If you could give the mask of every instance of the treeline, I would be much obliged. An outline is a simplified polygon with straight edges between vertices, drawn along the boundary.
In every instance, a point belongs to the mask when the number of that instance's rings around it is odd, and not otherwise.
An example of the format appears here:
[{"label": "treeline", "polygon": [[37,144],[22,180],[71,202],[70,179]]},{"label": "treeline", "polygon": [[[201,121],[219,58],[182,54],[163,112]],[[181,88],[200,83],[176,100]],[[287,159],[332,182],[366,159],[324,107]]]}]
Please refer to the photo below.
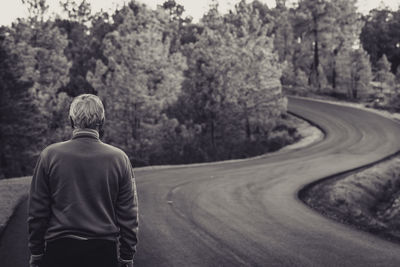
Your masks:
[{"label": "treeline", "polygon": [[68,106],[73,96],[83,93],[94,93],[100,96],[105,104],[106,118],[104,141],[125,150],[135,166],[212,161],[250,156],[277,149],[298,138],[295,128],[286,119],[286,100],[283,95],[280,81],[281,65],[274,51],[273,39],[269,30],[270,22],[265,20],[259,9],[268,10],[266,6],[241,3],[235,12],[224,16],[219,14],[216,7],[211,7],[200,23],[192,23],[190,19],[182,17],[183,7],[170,0],[156,10],[152,10],[134,0],[113,14],[101,13],[92,15],[89,4],[85,1],[78,3],[69,0],[62,5],[69,18],[46,19],[47,6],[45,0],[26,0],[31,16],[27,19],[20,19],[11,26],[1,28],[0,48],[1,62],[1,116],[0,120],[1,172],[2,177],[20,176],[31,173],[35,159],[43,147],[54,142],[69,139],[71,132],[67,116]]},{"label": "treeline", "polygon": [[356,12],[356,0],[346,1],[342,0],[324,1],[300,0],[295,8],[286,8],[282,0],[278,6],[285,15],[282,17],[281,26],[277,28],[276,41],[284,44],[277,47],[281,60],[285,58],[285,66],[281,80],[285,89],[289,92],[297,94],[322,94],[355,101],[371,102],[371,106],[396,110],[400,110],[399,89],[400,73],[398,69],[400,62],[400,37],[399,32],[400,10],[393,11],[382,4],[378,9],[371,10],[368,15],[363,15]]},{"label": "treeline", "polygon": [[184,7],[173,0],[169,0],[154,11],[134,0],[110,14],[104,11],[93,15],[89,2],[66,0],[62,4],[66,18],[47,16],[48,8],[45,0],[24,0],[30,12],[29,18],[16,20],[11,27],[0,27],[0,177],[10,177],[30,174],[37,155],[47,144],[68,139],[71,134],[67,115],[69,104],[74,96],[84,93],[94,93],[101,97],[106,107],[105,141],[125,150],[135,166],[200,162],[247,157],[275,150],[298,139],[298,134],[286,114],[287,101],[282,91],[301,94],[314,93],[328,94],[354,99],[366,98],[377,93],[390,93],[391,103],[395,103],[395,72],[399,63],[396,49],[384,47],[375,39],[367,36],[387,36],[397,48],[396,37],[389,29],[397,30],[395,25],[384,27],[378,34],[375,25],[388,25],[398,18],[397,13],[386,9],[372,11],[369,16],[363,17],[356,12],[355,1],[341,0],[302,0],[295,6],[287,7],[284,0],[278,1],[274,9],[258,1],[248,3],[241,0],[229,14],[219,14],[217,6],[213,4],[198,24],[183,15]]}]

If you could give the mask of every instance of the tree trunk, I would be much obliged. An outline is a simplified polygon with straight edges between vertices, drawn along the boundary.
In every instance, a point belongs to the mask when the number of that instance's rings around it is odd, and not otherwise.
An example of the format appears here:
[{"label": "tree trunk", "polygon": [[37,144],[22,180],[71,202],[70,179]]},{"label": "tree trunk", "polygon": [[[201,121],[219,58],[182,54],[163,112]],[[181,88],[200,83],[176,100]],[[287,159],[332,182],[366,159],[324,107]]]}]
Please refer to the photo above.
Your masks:
[{"label": "tree trunk", "polygon": [[317,90],[319,93],[321,88],[319,76],[319,59],[318,40],[318,20],[317,15],[315,15],[313,16],[314,26],[314,31],[313,29],[314,35],[314,54],[313,71],[315,75],[315,79]]},{"label": "tree trunk", "polygon": [[211,136],[209,137],[211,137],[211,141],[213,150],[215,150],[216,147],[215,142],[215,128],[214,119],[211,119],[211,133],[210,131]]},{"label": "tree trunk", "polygon": [[357,99],[358,95],[358,91],[356,87],[355,87],[353,91],[353,99]]},{"label": "tree trunk", "polygon": [[348,98],[352,98],[353,94],[353,92],[355,89],[355,79],[352,73],[351,72],[350,81],[350,86],[347,86],[347,96]]},{"label": "tree trunk", "polygon": [[137,140],[139,139],[139,133],[140,123],[140,119],[136,116],[137,112],[137,103],[134,103],[134,112],[133,125],[133,129],[132,134],[134,139]]},{"label": "tree trunk", "polygon": [[336,70],[336,60],[335,55],[333,59],[332,75],[332,87],[335,92],[336,86],[337,73]]},{"label": "tree trunk", "polygon": [[246,113],[246,135],[248,140],[250,141],[251,139],[251,131],[249,119]]}]

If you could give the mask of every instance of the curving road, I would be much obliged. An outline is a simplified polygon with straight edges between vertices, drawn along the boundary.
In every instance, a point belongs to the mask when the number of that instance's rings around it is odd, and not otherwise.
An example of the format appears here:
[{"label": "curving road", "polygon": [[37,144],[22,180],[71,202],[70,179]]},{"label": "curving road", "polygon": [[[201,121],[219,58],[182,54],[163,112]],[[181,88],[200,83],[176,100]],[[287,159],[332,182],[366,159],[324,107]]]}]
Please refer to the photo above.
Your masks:
[{"label": "curving road", "polygon": [[[334,222],[319,215],[298,200],[297,193],[304,185],[326,176],[373,162],[400,150],[400,125],[373,113],[347,107],[302,99],[290,98],[289,110],[318,124],[326,133],[325,140],[298,150],[274,153],[258,159],[218,164],[154,170],[136,170],[140,209],[140,241],[136,258],[136,266],[352,266],[400,266],[400,246]],[[22,205],[6,230],[0,244],[0,265],[4,267],[25,267],[27,258],[25,216],[26,206]]]}]

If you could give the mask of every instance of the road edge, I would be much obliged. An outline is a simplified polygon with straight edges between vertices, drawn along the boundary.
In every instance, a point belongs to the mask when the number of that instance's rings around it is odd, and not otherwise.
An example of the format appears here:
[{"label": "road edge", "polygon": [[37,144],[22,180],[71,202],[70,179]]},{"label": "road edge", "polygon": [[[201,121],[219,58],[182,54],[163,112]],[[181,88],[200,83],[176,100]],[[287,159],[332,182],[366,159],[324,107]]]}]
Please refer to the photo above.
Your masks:
[{"label": "road edge", "polygon": [[[377,165],[391,160],[400,156],[400,150],[399,150],[378,160],[364,165],[339,172],[316,180],[310,183],[304,185],[299,188],[295,193],[296,198],[308,208],[321,215],[331,220],[342,224],[354,229],[372,234],[377,237],[384,239],[391,242],[400,243],[399,241],[393,239],[388,236],[366,230],[362,225],[354,223],[350,223],[345,220],[340,220],[341,216],[330,216],[319,209],[314,208],[313,206],[309,205],[305,199],[309,191],[316,186],[319,185],[330,182],[334,182],[334,180],[340,180],[356,174],[371,168]],[[302,97],[295,96],[294,98],[304,99],[309,100],[325,103],[353,108],[362,110],[376,114],[395,123],[400,125],[400,113],[392,113],[388,115],[389,112],[366,107],[361,104],[356,104],[344,102],[328,100],[318,99],[313,99]]]}]

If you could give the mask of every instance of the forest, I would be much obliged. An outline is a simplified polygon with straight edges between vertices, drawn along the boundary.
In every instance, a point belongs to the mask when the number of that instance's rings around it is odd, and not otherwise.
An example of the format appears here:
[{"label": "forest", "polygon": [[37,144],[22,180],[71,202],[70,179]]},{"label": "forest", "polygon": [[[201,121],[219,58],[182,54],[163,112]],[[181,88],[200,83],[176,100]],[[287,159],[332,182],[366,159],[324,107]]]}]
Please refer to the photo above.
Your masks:
[{"label": "forest", "polygon": [[0,179],[31,174],[37,157],[42,149],[51,143],[69,140],[72,131],[68,117],[68,109],[73,97],[83,93],[97,94],[102,100],[106,111],[103,141],[125,150],[134,166],[204,162],[249,157],[276,150],[297,140],[299,136],[287,113],[287,95],[326,96],[353,101],[369,102],[376,107],[392,110],[400,109],[398,82],[400,78],[400,10],[395,11],[383,6],[373,10],[367,15],[358,13],[355,0],[301,0],[290,6],[283,0],[276,0],[276,7],[271,8],[259,1],[247,2],[243,0],[236,4],[234,9],[225,14],[218,12],[218,1],[214,2],[198,23],[183,15],[184,7],[174,0],[168,0],[154,10],[139,2],[133,0],[111,13],[102,11],[94,14],[88,1],[65,0],[60,2],[63,11],[62,15],[49,16],[47,0],[22,0],[30,12],[28,17],[18,19],[10,26],[0,26]]}]

